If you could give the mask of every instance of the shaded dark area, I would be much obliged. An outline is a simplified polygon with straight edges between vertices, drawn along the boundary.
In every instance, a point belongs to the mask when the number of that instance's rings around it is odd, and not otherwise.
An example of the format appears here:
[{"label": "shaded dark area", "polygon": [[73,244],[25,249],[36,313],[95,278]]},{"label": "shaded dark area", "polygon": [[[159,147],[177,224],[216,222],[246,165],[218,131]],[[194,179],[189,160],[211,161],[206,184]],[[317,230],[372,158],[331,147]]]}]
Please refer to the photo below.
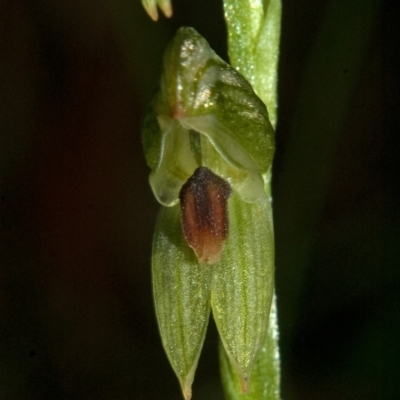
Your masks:
[{"label": "shaded dark area", "polygon": [[[0,8],[0,398],[9,400],[36,399],[181,399],[179,387],[163,351],[158,334],[152,302],[150,267],[151,239],[158,207],[147,182],[148,172],[140,144],[140,123],[157,81],[164,47],[180,25],[194,26],[223,58],[227,59],[222,4],[217,1],[174,1],[175,17],[152,23],[137,0],[100,1],[2,0]],[[398,173],[400,112],[399,52],[395,37],[399,37],[398,10],[370,0],[360,7],[360,0],[346,1],[354,22],[340,19],[330,26],[329,13],[340,12],[340,1],[284,0],[279,86],[280,106],[274,181],[278,309],[280,318],[284,399],[398,399],[400,392],[396,379],[400,344],[399,295],[400,225],[398,209],[399,185]],[[217,334],[211,325],[194,385],[194,399],[222,399],[217,361]],[[322,63],[336,50],[328,44],[350,27],[354,34],[365,32],[363,44],[343,52],[333,71]],[[314,76],[323,84],[311,85]]]}]

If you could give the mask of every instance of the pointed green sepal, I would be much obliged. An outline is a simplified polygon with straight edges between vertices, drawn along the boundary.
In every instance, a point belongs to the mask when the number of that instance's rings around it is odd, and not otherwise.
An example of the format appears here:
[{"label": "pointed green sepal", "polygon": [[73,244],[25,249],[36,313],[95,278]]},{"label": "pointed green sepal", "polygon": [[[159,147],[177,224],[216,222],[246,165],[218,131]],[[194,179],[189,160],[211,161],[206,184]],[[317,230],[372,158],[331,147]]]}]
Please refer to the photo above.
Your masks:
[{"label": "pointed green sepal", "polygon": [[250,376],[250,385],[246,394],[242,394],[242,384],[222,344],[220,342],[220,356],[221,374],[226,398],[230,400],[280,400],[280,360],[278,344],[278,333],[276,303],[276,298],[274,297],[271,309],[266,339],[262,347],[258,358],[256,361]]},{"label": "pointed green sepal", "polygon": [[198,263],[195,254],[185,241],[182,231],[179,206],[168,208],[162,207],[158,218],[153,245],[152,269],[154,298],[157,318],[163,345],[169,360],[180,382],[185,399],[191,399],[191,387],[205,336],[210,310],[210,300],[211,268],[206,268]]},{"label": "pointed green sepal", "polygon": [[243,391],[247,390],[250,374],[265,341],[274,286],[274,250],[271,206],[270,201],[265,194],[257,202],[251,203],[243,202],[237,194],[233,194],[229,201],[229,236],[225,243],[223,256],[220,262],[215,265],[211,293],[211,302],[213,314],[225,349],[233,366],[241,381]]}]

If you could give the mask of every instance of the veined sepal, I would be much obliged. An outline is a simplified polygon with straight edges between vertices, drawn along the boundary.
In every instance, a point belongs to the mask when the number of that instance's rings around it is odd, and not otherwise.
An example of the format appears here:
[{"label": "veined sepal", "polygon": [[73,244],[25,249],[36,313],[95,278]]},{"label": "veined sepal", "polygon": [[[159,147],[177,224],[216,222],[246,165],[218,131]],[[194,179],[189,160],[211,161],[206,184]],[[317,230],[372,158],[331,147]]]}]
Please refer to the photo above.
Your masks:
[{"label": "veined sepal", "polygon": [[274,287],[274,246],[272,220],[272,213],[270,201],[265,194],[257,201],[253,203],[243,202],[237,194],[233,194],[229,201],[229,211],[230,227],[229,236],[225,243],[223,257],[214,267],[211,294],[212,311],[223,345],[233,367],[240,379],[243,393],[247,391],[251,372],[265,341]]},{"label": "veined sepal", "polygon": [[191,388],[195,372],[205,336],[210,310],[211,268],[205,268],[199,264],[193,251],[187,244],[183,236],[180,220],[180,210],[178,205],[170,208],[162,207],[159,214],[153,242],[152,267],[153,291],[157,320],[163,345],[169,360],[179,380],[185,400],[191,399]]},{"label": "veined sepal", "polygon": [[[255,91],[267,106],[271,123],[274,128],[277,122],[277,87],[281,8],[281,0],[224,0],[225,19],[227,24],[229,56],[231,64],[235,68],[248,79]],[[252,372],[249,391],[245,397],[242,393],[242,385],[233,365],[228,356],[221,346],[220,357],[222,377],[226,398],[230,400],[279,400],[280,363],[278,345],[278,331],[275,302],[273,303],[266,338]],[[263,172],[265,194],[271,199],[271,167],[267,172]]]},{"label": "veined sepal", "polygon": [[276,297],[274,296],[271,308],[269,319],[267,334],[258,357],[255,363],[250,376],[250,383],[247,394],[242,393],[242,383],[221,342],[219,348],[221,375],[225,394],[227,399],[232,400],[280,400],[280,358],[278,344],[278,331],[276,301]]}]

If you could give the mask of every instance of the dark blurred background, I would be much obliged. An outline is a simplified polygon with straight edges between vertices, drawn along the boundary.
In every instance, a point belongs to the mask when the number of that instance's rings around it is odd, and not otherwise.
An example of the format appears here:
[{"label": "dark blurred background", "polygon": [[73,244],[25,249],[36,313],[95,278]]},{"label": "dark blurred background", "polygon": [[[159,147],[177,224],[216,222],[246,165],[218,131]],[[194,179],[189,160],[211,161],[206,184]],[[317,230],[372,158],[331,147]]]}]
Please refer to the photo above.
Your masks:
[{"label": "dark blurred background", "polygon": [[[0,0],[0,400],[95,399],[181,399],[179,387],[161,346],[152,304],[150,267],[151,239],[158,208],[146,180],[149,172],[141,150],[140,123],[159,77],[163,50],[179,25],[194,26],[221,56],[227,60],[226,33],[220,0],[174,0],[174,18],[153,23],[142,9],[139,0]],[[399,153],[400,100],[398,39],[400,10],[374,0],[283,0],[282,40],[279,73],[279,119],[274,177],[274,202],[276,233],[276,269],[282,357],[282,394],[284,400],[357,399],[400,399],[398,379],[400,348],[399,297],[400,223],[396,210],[400,179],[396,178]],[[217,333],[211,323],[194,386],[194,399],[221,400],[217,355]]]}]

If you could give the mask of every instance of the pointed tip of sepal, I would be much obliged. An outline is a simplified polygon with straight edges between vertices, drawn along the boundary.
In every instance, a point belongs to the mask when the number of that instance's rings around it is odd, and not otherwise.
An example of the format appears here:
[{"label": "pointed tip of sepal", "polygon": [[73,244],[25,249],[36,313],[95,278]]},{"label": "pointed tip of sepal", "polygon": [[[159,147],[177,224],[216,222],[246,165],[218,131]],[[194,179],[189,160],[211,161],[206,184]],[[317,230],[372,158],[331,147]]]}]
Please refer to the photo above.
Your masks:
[{"label": "pointed tip of sepal", "polygon": [[194,374],[197,366],[197,362],[196,364],[192,369],[187,376],[181,379],[180,378],[180,383],[183,396],[185,400],[191,400],[192,396],[192,386],[194,379]]},{"label": "pointed tip of sepal", "polygon": [[158,14],[157,7],[154,1],[142,0],[142,4],[145,9],[147,13],[153,21],[157,21],[158,19]]},{"label": "pointed tip of sepal", "polygon": [[246,394],[248,393],[249,385],[249,380],[247,374],[240,376],[241,390],[242,394]]},{"label": "pointed tip of sepal", "polygon": [[182,387],[183,396],[185,400],[191,400],[192,396],[192,391],[191,384],[185,387]]},{"label": "pointed tip of sepal", "polygon": [[228,361],[232,367],[232,371],[234,375],[236,375],[237,380],[240,386],[240,392],[244,395],[246,395],[249,391],[250,385],[250,381],[252,369],[252,363],[251,365],[244,368],[238,364],[238,362],[232,358],[233,357],[226,352],[226,347],[224,347],[224,350],[227,357]]},{"label": "pointed tip of sepal", "polygon": [[235,362],[232,363],[232,364],[236,373],[238,380],[240,384],[240,390],[243,395],[246,395],[249,391],[250,383],[251,369],[247,367],[246,371],[242,370],[239,365]]},{"label": "pointed tip of sepal", "polygon": [[172,6],[170,1],[164,1],[166,2],[161,2],[160,5],[159,5],[165,16],[165,17],[170,18],[171,18],[173,13]]},{"label": "pointed tip of sepal", "polygon": [[170,0],[142,0],[142,4],[148,14],[153,21],[157,21],[159,16],[158,14],[157,5],[157,3],[163,13],[167,18],[171,17],[173,13],[172,10],[172,6]]}]

